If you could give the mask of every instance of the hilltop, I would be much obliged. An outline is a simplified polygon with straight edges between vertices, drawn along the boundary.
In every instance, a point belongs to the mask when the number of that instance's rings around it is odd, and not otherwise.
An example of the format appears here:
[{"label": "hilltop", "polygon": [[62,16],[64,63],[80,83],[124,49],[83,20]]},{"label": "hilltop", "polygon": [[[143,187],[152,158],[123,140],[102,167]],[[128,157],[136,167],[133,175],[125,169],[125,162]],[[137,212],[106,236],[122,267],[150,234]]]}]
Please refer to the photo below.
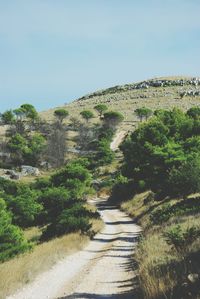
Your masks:
[{"label": "hilltop", "polygon": [[[193,106],[200,106],[200,78],[184,77],[163,77],[143,81],[136,83],[132,83],[123,85],[119,85],[91,93],[75,100],[70,103],[62,106],[68,110],[70,115],[74,117],[79,117],[80,110],[91,109],[97,104],[104,103],[112,110],[121,112],[125,118],[122,126],[127,130],[133,128],[138,121],[137,117],[134,113],[134,110],[140,107],[145,106],[153,110],[162,108],[163,109],[170,109],[174,107],[178,107],[185,111]],[[53,119],[53,113],[55,109],[51,109],[41,113],[41,116],[48,120]]]}]

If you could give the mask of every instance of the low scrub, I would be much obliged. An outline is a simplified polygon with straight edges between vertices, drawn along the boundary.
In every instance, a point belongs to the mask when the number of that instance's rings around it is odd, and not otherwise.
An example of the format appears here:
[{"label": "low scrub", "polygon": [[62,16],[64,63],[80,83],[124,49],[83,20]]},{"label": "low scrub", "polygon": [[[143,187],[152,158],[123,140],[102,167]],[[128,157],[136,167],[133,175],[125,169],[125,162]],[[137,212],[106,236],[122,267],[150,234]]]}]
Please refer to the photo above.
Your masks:
[{"label": "low scrub", "polygon": [[136,195],[130,200],[122,204],[122,209],[126,211],[137,219],[143,227],[144,231],[143,236],[140,241],[136,251],[135,258],[138,264],[138,268],[141,288],[145,299],[167,299],[190,298],[197,299],[200,294],[200,272],[199,268],[200,258],[200,235],[199,198],[198,196],[185,199],[180,199],[166,200],[157,202],[151,192],[149,191]]}]

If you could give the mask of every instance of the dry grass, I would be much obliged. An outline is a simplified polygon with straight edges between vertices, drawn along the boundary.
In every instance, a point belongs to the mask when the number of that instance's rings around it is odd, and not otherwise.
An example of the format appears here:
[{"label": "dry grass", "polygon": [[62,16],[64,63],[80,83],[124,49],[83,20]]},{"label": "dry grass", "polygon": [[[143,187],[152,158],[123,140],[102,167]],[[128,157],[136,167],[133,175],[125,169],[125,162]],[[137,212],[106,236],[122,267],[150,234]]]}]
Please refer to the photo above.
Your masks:
[{"label": "dry grass", "polygon": [[[168,295],[173,293],[173,289],[178,285],[184,275],[186,275],[185,272],[192,273],[196,273],[196,260],[190,259],[190,264],[184,263],[183,261],[185,256],[178,253],[172,250],[171,246],[168,245],[164,239],[163,232],[175,223],[179,223],[182,229],[188,228],[193,226],[200,227],[200,222],[199,215],[194,216],[181,217],[178,219],[174,218],[174,223],[172,219],[170,225],[166,223],[164,226],[157,227],[156,229],[150,229],[146,234],[144,240],[140,244],[136,252],[136,259],[139,265],[139,273],[141,281],[141,284],[145,298],[169,298]],[[198,238],[194,243],[190,245],[188,255],[195,252],[200,252],[200,241]]]},{"label": "dry grass", "polygon": [[[139,219],[144,229],[143,239],[142,239],[137,248],[135,258],[138,263],[139,270],[139,275],[143,292],[144,298],[148,299],[163,298],[179,298],[179,295],[172,296],[175,287],[180,286],[180,281],[184,281],[187,277],[186,273],[195,273],[199,271],[198,262],[196,256],[198,256],[198,260],[200,260],[200,240],[199,238],[189,246],[187,254],[183,253],[178,253],[169,245],[167,243],[164,238],[163,233],[171,227],[175,225],[179,224],[183,230],[190,227],[200,227],[200,219],[199,214],[172,217],[169,221],[161,225],[153,226],[149,218],[151,211],[159,205],[161,208],[164,203],[158,203],[153,201],[146,201],[149,192],[145,192],[135,196],[130,201],[122,203],[122,209],[129,213],[130,215]],[[173,199],[170,204],[175,204],[181,200]],[[195,255],[195,258],[191,258],[192,254],[196,254]],[[183,260],[186,260],[189,255],[188,262]],[[198,298],[194,296],[193,299]]]},{"label": "dry grass", "polygon": [[151,191],[145,191],[145,192],[138,194],[135,195],[131,200],[123,202],[121,205],[121,209],[127,213],[133,218],[137,219],[138,223],[142,225],[143,228],[147,227],[149,223],[149,210],[154,209],[152,208],[157,207],[157,203],[156,203],[153,201],[147,201],[146,203],[146,200],[151,193]]},{"label": "dry grass", "polygon": [[20,288],[27,283],[31,281],[40,273],[47,270],[59,260],[63,258],[67,255],[75,252],[81,249],[89,240],[87,236],[82,236],[77,233],[73,233],[38,245],[32,250],[34,251],[29,252],[2,264],[0,264],[0,298],[3,299],[9,294]]},{"label": "dry grass", "polygon": [[[33,280],[38,274],[47,270],[51,268],[56,262],[69,255],[82,249],[89,241],[89,236],[78,234],[80,233],[73,233],[56,239],[36,245],[33,250],[4,263],[0,264],[0,299],[4,299],[8,295],[16,291],[17,289],[22,287],[26,284]],[[34,228],[27,229],[24,233],[27,239],[31,241],[37,242],[41,234],[41,229],[37,227],[32,227]],[[100,219],[91,219],[92,226],[92,230],[96,233],[100,232],[104,225],[103,221]],[[91,210],[95,212],[96,208],[92,206],[87,204],[87,207]]]}]

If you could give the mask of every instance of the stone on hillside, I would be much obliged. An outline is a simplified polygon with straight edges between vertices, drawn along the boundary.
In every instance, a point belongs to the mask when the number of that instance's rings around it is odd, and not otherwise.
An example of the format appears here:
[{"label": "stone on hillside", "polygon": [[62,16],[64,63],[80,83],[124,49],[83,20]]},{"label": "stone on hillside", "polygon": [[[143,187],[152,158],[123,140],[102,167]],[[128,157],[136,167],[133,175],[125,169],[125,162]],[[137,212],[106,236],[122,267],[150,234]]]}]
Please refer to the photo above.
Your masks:
[{"label": "stone on hillside", "polygon": [[27,165],[22,165],[21,168],[22,175],[26,176],[27,175],[32,175],[37,176],[41,173],[40,172],[38,168]]},{"label": "stone on hillside", "polygon": [[49,162],[45,161],[42,161],[40,164],[40,165],[43,169],[47,169],[48,170],[52,168],[52,166]]},{"label": "stone on hillside", "polygon": [[21,176],[20,173],[18,173],[14,171],[13,171],[11,175],[10,173],[10,178],[15,180],[19,180]]},{"label": "stone on hillside", "polygon": [[199,279],[199,274],[195,273],[190,273],[188,276],[188,280],[192,283],[196,283]]}]

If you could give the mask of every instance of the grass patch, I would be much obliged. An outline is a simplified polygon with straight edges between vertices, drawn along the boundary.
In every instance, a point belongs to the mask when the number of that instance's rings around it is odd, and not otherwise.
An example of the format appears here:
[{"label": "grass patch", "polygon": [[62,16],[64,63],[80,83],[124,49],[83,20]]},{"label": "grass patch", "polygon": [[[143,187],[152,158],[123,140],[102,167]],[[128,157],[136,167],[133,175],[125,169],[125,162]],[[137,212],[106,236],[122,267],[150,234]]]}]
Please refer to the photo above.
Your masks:
[{"label": "grass patch", "polygon": [[[198,231],[200,227],[199,207],[200,203],[199,196],[192,196],[185,200],[181,199],[165,200],[160,202],[154,200],[150,191],[136,195],[129,201],[122,203],[121,208],[139,221],[144,230],[143,236],[137,248],[134,258],[137,261],[141,287],[144,299],[167,299],[190,298],[195,299],[200,297],[200,239],[198,235],[195,239],[191,237],[191,242],[187,242],[187,246],[182,250],[177,250],[173,243],[169,241],[169,232],[173,232],[175,238],[175,242],[180,241],[185,232],[192,231],[195,227]],[[199,277],[195,281],[191,282],[189,276],[195,276]],[[157,222],[151,216],[160,218]],[[169,212],[170,205],[170,214]]]},{"label": "grass patch", "polygon": [[25,254],[19,256],[11,260],[0,265],[0,298],[4,298],[15,291],[31,281],[40,273],[47,270],[59,260],[63,258],[67,255],[75,252],[79,250],[88,242],[89,238],[86,236],[82,236],[78,233],[74,233],[37,245],[32,251]]},{"label": "grass patch", "polygon": [[[4,299],[7,296],[13,293],[18,289],[23,287],[26,284],[34,280],[37,275],[47,270],[53,266],[56,262],[67,256],[80,250],[88,243],[90,239],[90,235],[82,235],[79,233],[72,233],[59,238],[54,239],[47,242],[41,243],[35,246],[32,251],[18,256],[4,263],[0,264],[0,299]],[[37,227],[33,227],[24,231],[25,236],[27,239],[37,243],[42,233],[42,229]],[[92,231],[91,236],[99,232],[103,228],[104,224],[102,220],[100,218],[91,220],[92,226]],[[87,204],[87,208],[95,212],[96,208],[92,206]]]}]

